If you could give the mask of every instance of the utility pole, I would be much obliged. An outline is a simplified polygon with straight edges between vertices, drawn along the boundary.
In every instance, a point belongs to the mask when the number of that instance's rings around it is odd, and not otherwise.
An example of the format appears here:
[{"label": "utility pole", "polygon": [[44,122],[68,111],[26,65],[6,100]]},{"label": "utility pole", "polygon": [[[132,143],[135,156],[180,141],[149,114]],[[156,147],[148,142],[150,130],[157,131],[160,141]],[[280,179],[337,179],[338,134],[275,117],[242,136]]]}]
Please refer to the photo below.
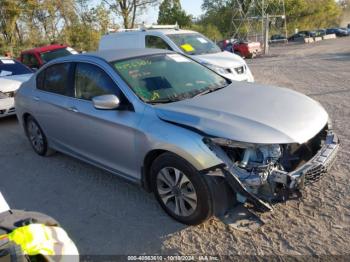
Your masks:
[{"label": "utility pole", "polygon": [[265,19],[264,34],[264,54],[267,55],[269,51],[269,25],[270,23],[269,14],[266,14],[265,18],[264,21]]}]

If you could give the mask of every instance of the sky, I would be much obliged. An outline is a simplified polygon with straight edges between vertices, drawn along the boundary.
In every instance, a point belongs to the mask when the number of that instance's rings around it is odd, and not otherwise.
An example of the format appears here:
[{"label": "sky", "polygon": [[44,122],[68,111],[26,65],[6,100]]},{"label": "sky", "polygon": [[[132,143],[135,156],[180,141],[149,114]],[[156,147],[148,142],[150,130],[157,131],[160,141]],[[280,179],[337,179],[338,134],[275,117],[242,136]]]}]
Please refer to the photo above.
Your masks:
[{"label": "sky", "polygon": [[[186,11],[187,14],[191,14],[195,17],[197,17],[202,14],[201,6],[203,1],[204,0],[180,0],[182,8]],[[141,16],[140,17],[138,22],[143,22],[143,21],[147,24],[149,24],[156,23],[158,16],[158,7],[156,8],[151,8]]]},{"label": "sky", "polygon": [[203,1],[204,0],[181,0],[181,4],[183,9],[189,14],[191,14],[196,17],[202,14],[201,6]]}]

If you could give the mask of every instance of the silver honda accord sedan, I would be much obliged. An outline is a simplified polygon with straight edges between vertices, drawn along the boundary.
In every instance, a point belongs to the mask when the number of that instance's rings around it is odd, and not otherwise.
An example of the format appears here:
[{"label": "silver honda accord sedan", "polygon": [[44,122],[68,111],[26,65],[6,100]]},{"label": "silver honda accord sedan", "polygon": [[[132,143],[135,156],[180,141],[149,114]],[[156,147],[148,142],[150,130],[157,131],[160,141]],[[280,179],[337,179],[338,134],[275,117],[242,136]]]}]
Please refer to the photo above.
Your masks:
[{"label": "silver honda accord sedan", "polygon": [[337,137],[333,131],[327,113],[319,103],[304,95],[288,89],[250,83],[232,82],[185,56],[166,50],[145,49],[108,51],[60,58],[46,64],[27,82],[22,85],[15,98],[18,118],[35,152],[43,156],[59,151],[72,156],[142,185],[148,191],[153,192],[163,209],[172,217],[185,224],[199,224],[214,215],[223,216],[236,202],[247,203],[261,211],[271,210],[272,204],[300,194],[303,187],[318,180],[331,167],[339,146]]}]

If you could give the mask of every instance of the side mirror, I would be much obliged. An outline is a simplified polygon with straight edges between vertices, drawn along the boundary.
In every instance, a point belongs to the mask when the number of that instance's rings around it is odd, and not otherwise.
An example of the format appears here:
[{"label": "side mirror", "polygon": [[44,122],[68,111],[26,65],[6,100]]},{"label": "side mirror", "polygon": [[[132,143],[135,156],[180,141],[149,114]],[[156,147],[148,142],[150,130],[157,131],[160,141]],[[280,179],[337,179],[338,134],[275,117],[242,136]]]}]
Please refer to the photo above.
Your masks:
[{"label": "side mirror", "polygon": [[93,104],[96,109],[109,110],[117,109],[119,107],[120,103],[120,102],[119,98],[115,95],[102,95],[92,98],[92,100]]}]

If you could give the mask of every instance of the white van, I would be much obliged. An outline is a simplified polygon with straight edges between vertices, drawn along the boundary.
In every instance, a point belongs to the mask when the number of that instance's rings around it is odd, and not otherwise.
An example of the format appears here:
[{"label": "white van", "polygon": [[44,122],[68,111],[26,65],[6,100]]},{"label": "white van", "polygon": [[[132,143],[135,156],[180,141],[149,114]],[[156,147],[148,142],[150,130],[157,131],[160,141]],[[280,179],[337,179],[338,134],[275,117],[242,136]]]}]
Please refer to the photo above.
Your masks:
[{"label": "white van", "polygon": [[239,56],[226,51],[222,52],[218,46],[210,40],[198,32],[187,30],[181,30],[176,26],[158,26],[145,27],[138,29],[122,29],[117,32],[104,35],[99,42],[99,50],[108,50],[136,48],[154,48],[167,49],[182,53],[189,55],[194,59],[215,71],[221,75],[232,80],[254,82],[254,79],[250,70],[245,61]]}]

